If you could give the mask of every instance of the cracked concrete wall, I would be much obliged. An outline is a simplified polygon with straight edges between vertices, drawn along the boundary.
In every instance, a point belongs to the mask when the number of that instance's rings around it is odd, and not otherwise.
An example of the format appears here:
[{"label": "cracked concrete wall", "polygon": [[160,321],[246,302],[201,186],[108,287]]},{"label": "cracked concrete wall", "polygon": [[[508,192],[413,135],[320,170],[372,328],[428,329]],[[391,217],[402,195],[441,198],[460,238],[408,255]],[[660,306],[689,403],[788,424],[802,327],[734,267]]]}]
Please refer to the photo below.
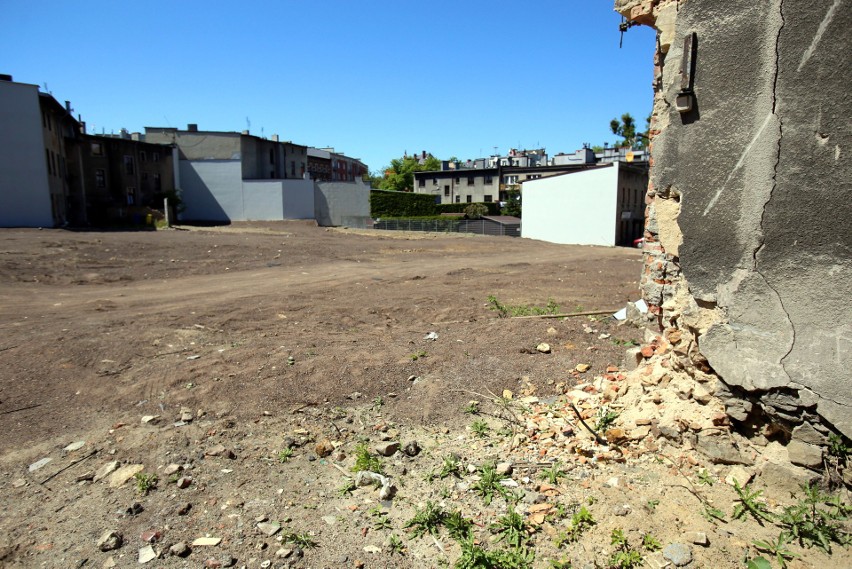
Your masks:
[{"label": "cracked concrete wall", "polygon": [[[852,141],[849,54],[852,50],[852,0],[730,0],[724,3],[713,0],[618,0],[615,8],[636,22],[657,26],[659,47],[655,63],[656,98],[652,126],[652,166],[647,205],[644,293],[664,329],[676,330],[684,365],[701,368],[702,356],[731,390],[730,414],[744,421],[753,407],[749,399],[787,424],[822,420],[852,438],[852,349],[852,244],[849,146]],[[672,106],[681,83],[679,71],[684,36],[696,33],[695,80],[696,109],[684,115]]]}]

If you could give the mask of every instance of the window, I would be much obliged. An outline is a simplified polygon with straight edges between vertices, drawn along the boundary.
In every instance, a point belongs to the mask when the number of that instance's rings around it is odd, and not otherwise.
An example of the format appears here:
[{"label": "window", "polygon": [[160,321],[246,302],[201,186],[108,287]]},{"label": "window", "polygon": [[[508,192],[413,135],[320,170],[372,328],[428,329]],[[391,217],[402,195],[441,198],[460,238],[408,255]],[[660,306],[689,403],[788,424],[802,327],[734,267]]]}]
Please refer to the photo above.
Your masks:
[{"label": "window", "polygon": [[91,154],[94,156],[103,156],[103,147],[101,143],[93,142],[92,141],[90,148]]},{"label": "window", "polygon": [[472,203],[472,195],[467,195],[466,198],[466,203]]},{"label": "window", "polygon": [[470,186],[474,185],[474,180],[476,179],[472,176],[469,176],[467,179],[467,185]]},{"label": "window", "polygon": [[130,205],[134,205],[136,200],[136,194],[135,187],[127,187],[126,194],[127,204]]},{"label": "window", "polygon": [[159,162],[159,159],[160,157],[158,152],[154,152],[153,154],[152,152],[152,161],[155,162]]},{"label": "window", "polygon": [[444,196],[450,196],[450,187],[449,185],[445,185],[444,188]]},{"label": "window", "polygon": [[485,176],[484,184],[489,185],[493,183],[493,179],[492,176]]},{"label": "window", "polygon": [[96,169],[95,172],[95,186],[98,188],[105,188],[106,186],[105,169]]},{"label": "window", "polygon": [[455,203],[460,203],[461,197],[460,195],[456,195],[455,198]]},{"label": "window", "polygon": [[274,164],[274,151],[275,150],[271,149],[269,151],[269,160],[270,164]]},{"label": "window", "polygon": [[458,184],[462,183],[461,182],[461,178],[460,177],[456,177],[455,179],[455,183]]},{"label": "window", "polygon": [[51,154],[49,150],[50,149],[45,149],[46,157],[46,162],[49,175],[50,174],[52,174],[51,158]]},{"label": "window", "polygon": [[425,187],[425,178],[419,178],[418,181],[418,187]]},{"label": "window", "polygon": [[154,191],[159,193],[162,189],[162,187],[161,178],[159,173],[155,173],[153,176],[154,187]]},{"label": "window", "polygon": [[147,157],[146,152],[142,151],[141,150],[139,154],[140,160],[140,162],[147,162]]},{"label": "window", "polygon": [[493,196],[491,195],[485,195],[483,201],[487,203],[493,202]]},{"label": "window", "polygon": [[141,173],[141,180],[143,181],[147,181],[148,179],[148,174],[146,173]]},{"label": "window", "polygon": [[291,161],[291,172],[290,170],[291,177],[295,177],[295,161]]},{"label": "window", "polygon": [[303,179],[306,171],[306,167],[305,162],[301,162],[301,171],[300,175]]},{"label": "window", "polygon": [[135,173],[133,157],[128,155],[123,155],[123,159],[125,171],[126,174],[131,175]]}]

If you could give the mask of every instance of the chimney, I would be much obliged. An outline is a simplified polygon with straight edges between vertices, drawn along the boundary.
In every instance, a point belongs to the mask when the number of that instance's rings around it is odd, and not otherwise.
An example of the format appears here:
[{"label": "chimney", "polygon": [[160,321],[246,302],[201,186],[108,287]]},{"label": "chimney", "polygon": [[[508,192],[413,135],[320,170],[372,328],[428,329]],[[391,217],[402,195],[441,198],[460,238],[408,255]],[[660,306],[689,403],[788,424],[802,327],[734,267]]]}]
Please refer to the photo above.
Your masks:
[{"label": "chimney", "polygon": [[0,81],[4,81],[11,82],[13,81],[12,75],[8,74],[0,74]]},{"label": "chimney", "polygon": [[130,135],[127,129],[125,128],[121,128],[120,131],[120,138],[123,139],[130,139]]},{"label": "chimney", "polygon": [[424,149],[422,152],[422,158],[425,159],[426,157],[426,152]]},{"label": "chimney", "polygon": [[187,126],[187,131],[190,132],[198,132],[198,125],[195,123],[189,123]]},{"label": "chimney", "polygon": [[271,136],[271,140],[274,142],[279,142],[279,135],[277,134],[272,134]]},{"label": "chimney", "polygon": [[66,100],[65,103],[65,108],[68,113],[70,113],[72,110],[70,101]]}]

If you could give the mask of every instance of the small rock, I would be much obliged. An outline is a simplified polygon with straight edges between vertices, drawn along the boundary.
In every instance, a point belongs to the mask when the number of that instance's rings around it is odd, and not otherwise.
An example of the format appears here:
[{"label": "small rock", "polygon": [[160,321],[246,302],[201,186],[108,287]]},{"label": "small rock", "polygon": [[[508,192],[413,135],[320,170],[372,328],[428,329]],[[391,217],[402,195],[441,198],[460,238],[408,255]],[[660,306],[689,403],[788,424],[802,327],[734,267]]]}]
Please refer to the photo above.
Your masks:
[{"label": "small rock", "polygon": [[377,554],[381,552],[381,548],[377,546],[373,545],[368,545],[363,548],[364,552],[370,553]]},{"label": "small rock", "polygon": [[546,332],[548,336],[554,336],[558,335],[558,333],[557,329],[553,327],[549,327]]},{"label": "small rock", "polygon": [[157,423],[160,418],[160,415],[146,415],[141,418],[141,423],[144,424],[153,424]]},{"label": "small rock", "polygon": [[190,503],[186,503],[178,508],[176,511],[178,515],[182,516],[185,515],[191,510],[192,506]]},{"label": "small rock", "polygon": [[674,564],[675,566],[680,567],[687,565],[692,561],[692,554],[691,550],[687,545],[679,543],[673,543],[666,546],[663,550],[663,556]]},{"label": "small rock", "polygon": [[330,455],[334,451],[334,447],[330,440],[324,439],[316,444],[314,449],[316,453],[319,457],[326,457]]},{"label": "small rock", "polygon": [[40,469],[53,460],[49,457],[45,457],[31,464],[30,464],[28,468],[29,472],[34,472]]},{"label": "small rock", "polygon": [[730,486],[734,486],[734,481],[736,480],[742,488],[743,487],[752,480],[753,474],[741,466],[738,465],[731,468],[728,474],[725,478],[725,482]]},{"label": "small rock", "polygon": [[122,546],[123,540],[121,535],[114,531],[108,530],[102,534],[97,543],[97,545],[99,550],[105,552],[117,549]]},{"label": "small rock", "polygon": [[140,514],[144,509],[142,505],[138,503],[134,502],[132,505],[125,510],[125,514],[129,516],[134,516]]},{"label": "small rock", "polygon": [[809,470],[786,463],[782,464],[768,462],[763,467],[760,473],[760,479],[763,484],[780,492],[797,493],[801,491],[801,486],[812,482],[818,478],[817,474]]},{"label": "small rock", "polygon": [[801,466],[812,468],[818,468],[822,466],[823,462],[822,450],[820,447],[806,443],[796,439],[792,439],[786,447],[790,461],[794,464]]},{"label": "small rock", "polygon": [[420,453],[421,449],[420,444],[416,441],[410,441],[403,446],[403,452],[408,456],[412,457],[416,456]]},{"label": "small rock", "polygon": [[26,480],[21,478],[22,479],[17,479],[12,482],[13,487],[16,488],[21,488],[27,485],[27,481]]},{"label": "small rock", "polygon": [[154,543],[160,540],[162,536],[161,532],[157,530],[147,530],[143,531],[140,537],[143,542],[150,543]]},{"label": "small rock", "polygon": [[826,441],[826,437],[816,430],[810,423],[805,422],[794,428],[792,432],[792,438],[801,442],[813,445],[824,445]]},{"label": "small rock", "polygon": [[212,447],[205,452],[205,456],[218,456],[223,454],[227,451],[223,444],[217,444]]},{"label": "small rock", "polygon": [[687,540],[694,544],[704,546],[709,546],[709,540],[707,534],[704,532],[696,531],[691,532],[687,532],[684,537]]},{"label": "small rock", "polygon": [[618,477],[610,477],[604,484],[604,486],[612,488],[616,488],[619,487],[620,481]]},{"label": "small rock", "polygon": [[257,524],[257,528],[260,532],[269,537],[274,535],[279,532],[281,528],[281,524],[276,522],[262,522]]},{"label": "small rock", "polygon": [[184,557],[188,556],[191,552],[190,548],[185,542],[181,541],[171,546],[169,550],[171,555],[180,557]]},{"label": "small rock", "polygon": [[183,466],[178,464],[170,464],[164,468],[164,475],[169,476],[177,473],[183,470]]},{"label": "small rock", "polygon": [[187,423],[191,422],[194,418],[194,414],[190,409],[186,408],[182,408],[180,418],[179,420]]},{"label": "small rock", "polygon": [[143,564],[153,560],[157,558],[158,554],[150,544],[138,550],[138,563]]},{"label": "small rock", "polygon": [[342,462],[346,459],[347,455],[344,451],[338,449],[337,451],[332,454],[331,458],[336,462]]},{"label": "small rock", "polygon": [[337,520],[336,516],[330,515],[326,515],[328,516],[323,516],[322,519],[327,525],[331,526],[336,524]]},{"label": "small rock", "polygon": [[112,488],[117,488],[123,485],[128,480],[134,477],[138,473],[145,469],[143,464],[132,464],[130,465],[126,465],[118,469],[110,475],[109,482],[109,486]]},{"label": "small rock", "polygon": [[374,447],[376,452],[381,455],[386,457],[390,457],[398,451],[400,447],[400,443],[398,442],[390,441],[392,442],[380,443]]},{"label": "small rock", "polygon": [[497,464],[495,469],[497,474],[501,476],[511,476],[513,471],[513,467],[511,462],[501,462]]},{"label": "small rock", "polygon": [[76,441],[66,446],[63,450],[67,452],[72,452],[80,449],[84,447],[86,443],[85,441]]},{"label": "small rock", "polygon": [[709,457],[714,464],[734,464],[751,465],[755,462],[749,457],[736,448],[731,440],[725,437],[712,435],[705,435],[699,434],[696,439],[695,448]]},{"label": "small rock", "polygon": [[536,351],[537,351],[541,353],[551,353],[551,346],[547,343],[539,343],[536,347]]},{"label": "small rock", "polygon": [[263,569],[267,569],[272,566],[272,561],[270,560],[264,560],[264,561],[260,563],[260,568]]},{"label": "small rock", "polygon": [[119,465],[119,461],[112,461],[105,464],[95,472],[94,481],[98,481],[113,473],[117,469]]},{"label": "small rock", "polygon": [[424,340],[436,341],[439,337],[437,333],[435,332],[429,332],[425,337],[424,335]]},{"label": "small rock", "polygon": [[293,549],[289,548],[282,547],[276,551],[276,557],[283,558],[287,558],[291,556],[293,552]]},{"label": "small rock", "polygon": [[613,507],[613,515],[618,516],[625,516],[629,514],[631,510],[631,506],[628,504],[621,504]]},{"label": "small rock", "polygon": [[578,364],[575,368],[576,372],[584,373],[588,371],[591,367],[589,364]]},{"label": "small rock", "polygon": [[192,546],[217,546],[222,540],[221,538],[211,537],[201,537],[196,539],[192,542]]},{"label": "small rock", "polygon": [[193,479],[189,476],[181,476],[176,482],[177,487],[180,489],[184,489],[189,487],[192,483]]},{"label": "small rock", "polygon": [[101,564],[102,569],[111,569],[115,567],[116,567],[116,563],[113,557],[111,556],[106,559],[102,565]]}]

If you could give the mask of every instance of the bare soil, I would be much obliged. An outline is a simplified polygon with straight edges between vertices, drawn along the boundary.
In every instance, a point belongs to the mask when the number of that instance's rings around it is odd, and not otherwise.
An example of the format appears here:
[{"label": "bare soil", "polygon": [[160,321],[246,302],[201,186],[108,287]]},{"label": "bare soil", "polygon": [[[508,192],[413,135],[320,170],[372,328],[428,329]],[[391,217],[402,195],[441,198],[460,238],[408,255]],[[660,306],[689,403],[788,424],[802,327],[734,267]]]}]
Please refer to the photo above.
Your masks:
[{"label": "bare soil", "polygon": [[[558,549],[552,541],[571,517],[551,517],[528,536],[536,567],[547,567],[551,558],[604,567],[613,552],[609,533],[620,527],[638,550],[645,533],[653,532],[663,545],[683,541],[684,531],[703,531],[710,535],[710,546],[692,545],[692,567],[740,567],[754,540],[778,534],[755,523],[737,522],[721,527],[704,519],[681,470],[635,452],[629,460],[573,462],[551,491],[540,486],[539,471],[553,458],[511,442],[528,417],[554,415],[546,408],[518,404],[514,418],[499,410],[478,417],[490,427],[483,437],[469,430],[475,418],[462,411],[475,399],[485,408],[506,390],[535,397],[543,405],[557,405],[566,389],[623,366],[625,346],[642,339],[643,331],[603,319],[512,319],[489,309],[489,294],[508,305],[544,305],[551,299],[565,312],[617,309],[636,297],[641,254],[633,249],[562,246],[519,239],[325,229],[297,222],[146,232],[73,232],[58,230],[3,230],[0,234],[0,533],[0,567],[135,567],[146,529],[159,532],[152,544],[156,557],[146,567],[436,567],[456,564],[461,547],[445,533],[413,539],[403,525],[430,501],[474,519],[477,541],[487,550],[505,547],[489,528],[511,505],[504,496],[487,506],[473,488],[483,463],[512,461],[521,512],[531,515],[542,502],[572,513],[585,503],[599,526],[579,543]],[[383,440],[419,443],[423,450],[413,457],[400,453],[381,461],[399,491],[392,501],[381,501],[373,487],[338,493],[352,473],[358,443],[372,449]],[[91,476],[113,460],[159,476],[157,487],[143,495],[133,479],[113,485]],[[833,559],[813,549],[793,549],[802,556],[791,568],[850,562],[845,549]],[[169,555],[170,545],[206,536],[222,538],[218,546],[191,546],[187,557]],[[461,477],[426,481],[454,452],[464,469]],[[106,530],[123,535],[123,546],[103,553],[96,544]],[[705,490],[729,509],[731,489],[722,482]],[[255,527],[260,520],[280,522],[283,530],[269,537]],[[582,437],[580,427],[557,434],[565,440]],[[185,489],[174,483],[181,474],[192,478]],[[185,469],[172,476],[165,472],[172,463]],[[535,350],[542,341],[551,345],[550,354]],[[687,475],[704,466],[694,458]],[[52,459],[36,470],[29,466],[44,458]],[[645,551],[649,563],[665,559]],[[401,547],[390,547],[392,535],[401,539]],[[64,450],[78,440],[82,448]],[[292,457],[279,455],[292,446]]]}]

